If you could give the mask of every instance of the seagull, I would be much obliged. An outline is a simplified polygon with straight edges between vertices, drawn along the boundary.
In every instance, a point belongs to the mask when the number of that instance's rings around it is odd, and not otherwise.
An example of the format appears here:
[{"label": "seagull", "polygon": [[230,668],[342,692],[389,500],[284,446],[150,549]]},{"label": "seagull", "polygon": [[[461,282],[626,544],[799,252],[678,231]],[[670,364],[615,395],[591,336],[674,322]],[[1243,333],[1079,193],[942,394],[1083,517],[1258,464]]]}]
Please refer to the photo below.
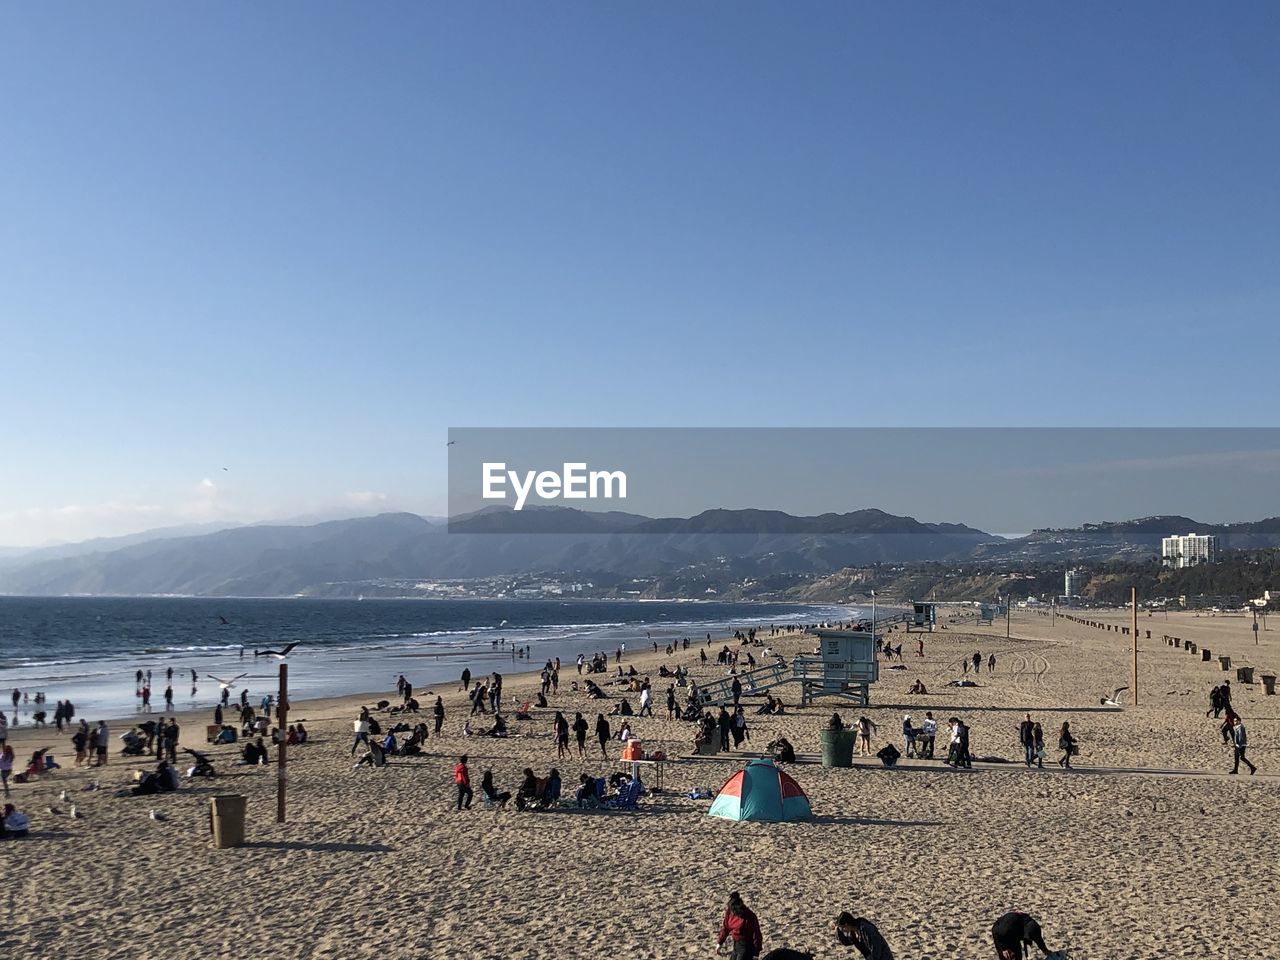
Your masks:
[{"label": "seagull", "polygon": [[279,660],[284,660],[288,655],[298,644],[298,642],[291,642],[280,651],[272,650],[255,650],[254,655],[256,657],[266,655],[271,656]]},{"label": "seagull", "polygon": [[83,818],[83,815],[73,803],[70,809],[70,815],[72,819],[79,819]]},{"label": "seagull", "polygon": [[233,688],[238,680],[248,676],[248,673],[244,673],[228,680],[224,680],[213,675],[209,674],[208,677],[217,681],[221,689],[229,689]]},{"label": "seagull", "polygon": [[70,798],[66,790],[64,788],[60,793],[58,799],[64,802],[69,802]]},{"label": "seagull", "polygon": [[168,818],[163,814],[152,808],[149,812],[149,818],[154,821],[163,821]]},{"label": "seagull", "polygon": [[449,440],[446,445],[447,446],[451,446],[455,444],[457,440]]},{"label": "seagull", "polygon": [[95,791],[100,789],[98,781],[92,780],[81,789],[84,791]]},{"label": "seagull", "polygon": [[62,812],[61,809],[51,806],[47,807],[47,812],[53,815],[61,816]]},{"label": "seagull", "polygon": [[1119,694],[1123,691],[1130,689],[1127,685],[1116,688],[1110,697],[1103,697],[1099,700],[1102,705],[1113,706],[1119,706],[1123,705],[1119,701]]}]

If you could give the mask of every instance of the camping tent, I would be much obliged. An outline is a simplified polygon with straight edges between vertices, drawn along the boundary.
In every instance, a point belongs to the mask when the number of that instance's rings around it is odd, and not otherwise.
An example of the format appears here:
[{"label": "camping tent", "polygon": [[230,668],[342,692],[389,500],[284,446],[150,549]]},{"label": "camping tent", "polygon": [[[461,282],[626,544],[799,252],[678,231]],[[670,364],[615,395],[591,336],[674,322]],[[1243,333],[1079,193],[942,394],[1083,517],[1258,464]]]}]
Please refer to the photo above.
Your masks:
[{"label": "camping tent", "polygon": [[709,815],[732,820],[786,821],[810,818],[812,814],[808,798],[797,782],[768,759],[757,759],[748,763],[746,767],[729,778],[719,792],[709,811]]}]

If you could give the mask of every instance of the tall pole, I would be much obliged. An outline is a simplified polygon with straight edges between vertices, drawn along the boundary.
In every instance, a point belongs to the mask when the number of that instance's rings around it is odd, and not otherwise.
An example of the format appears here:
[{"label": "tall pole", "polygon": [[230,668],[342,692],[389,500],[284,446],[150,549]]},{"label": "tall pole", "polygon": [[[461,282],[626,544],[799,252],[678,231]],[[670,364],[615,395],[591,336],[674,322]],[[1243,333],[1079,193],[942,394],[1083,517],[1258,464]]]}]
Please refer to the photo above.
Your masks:
[{"label": "tall pole", "polygon": [[1011,594],[1006,597],[1006,639],[1009,639],[1011,635],[1011,620],[1012,600]]},{"label": "tall pole", "polygon": [[876,593],[873,589],[871,592],[872,608],[872,627],[873,643],[876,638]]},{"label": "tall pole", "polygon": [[279,694],[277,712],[279,741],[278,746],[277,814],[277,823],[286,823],[287,748],[288,678],[287,664],[282,660],[279,669]]},{"label": "tall pole", "polygon": [[1132,620],[1133,659],[1132,668],[1132,685],[1133,705],[1137,706],[1139,697],[1138,686],[1138,624],[1136,594],[1136,587],[1132,587],[1131,592]]}]

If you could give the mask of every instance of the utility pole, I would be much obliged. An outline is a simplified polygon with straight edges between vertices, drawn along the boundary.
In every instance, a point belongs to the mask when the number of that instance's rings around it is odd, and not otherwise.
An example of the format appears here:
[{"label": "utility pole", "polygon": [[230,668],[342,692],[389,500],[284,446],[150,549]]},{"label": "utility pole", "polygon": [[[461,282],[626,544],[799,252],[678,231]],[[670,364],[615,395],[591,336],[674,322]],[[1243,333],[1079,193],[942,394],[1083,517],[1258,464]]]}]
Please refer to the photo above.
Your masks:
[{"label": "utility pole", "polygon": [[278,731],[279,738],[278,749],[277,811],[277,823],[286,823],[287,748],[288,678],[287,663],[282,660],[279,667],[279,696],[277,709]]},{"label": "utility pole", "polygon": [[1006,597],[1006,639],[1009,639],[1011,635],[1011,621],[1012,599],[1011,594]]},{"label": "utility pole", "polygon": [[1132,669],[1132,694],[1134,707],[1138,704],[1139,696],[1138,673],[1138,624],[1136,594],[1136,587],[1132,587],[1131,592],[1132,623],[1133,658]]}]

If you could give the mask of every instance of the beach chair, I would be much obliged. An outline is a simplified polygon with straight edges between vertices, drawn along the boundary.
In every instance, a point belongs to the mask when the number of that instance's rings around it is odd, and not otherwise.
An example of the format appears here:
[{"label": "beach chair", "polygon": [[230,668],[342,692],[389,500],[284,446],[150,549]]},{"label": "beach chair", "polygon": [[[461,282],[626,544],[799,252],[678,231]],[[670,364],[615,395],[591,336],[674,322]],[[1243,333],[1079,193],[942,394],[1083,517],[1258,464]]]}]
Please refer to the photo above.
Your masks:
[{"label": "beach chair", "polygon": [[615,797],[606,801],[608,808],[616,810],[636,810],[638,801],[642,788],[642,783],[638,779],[634,779]]}]

